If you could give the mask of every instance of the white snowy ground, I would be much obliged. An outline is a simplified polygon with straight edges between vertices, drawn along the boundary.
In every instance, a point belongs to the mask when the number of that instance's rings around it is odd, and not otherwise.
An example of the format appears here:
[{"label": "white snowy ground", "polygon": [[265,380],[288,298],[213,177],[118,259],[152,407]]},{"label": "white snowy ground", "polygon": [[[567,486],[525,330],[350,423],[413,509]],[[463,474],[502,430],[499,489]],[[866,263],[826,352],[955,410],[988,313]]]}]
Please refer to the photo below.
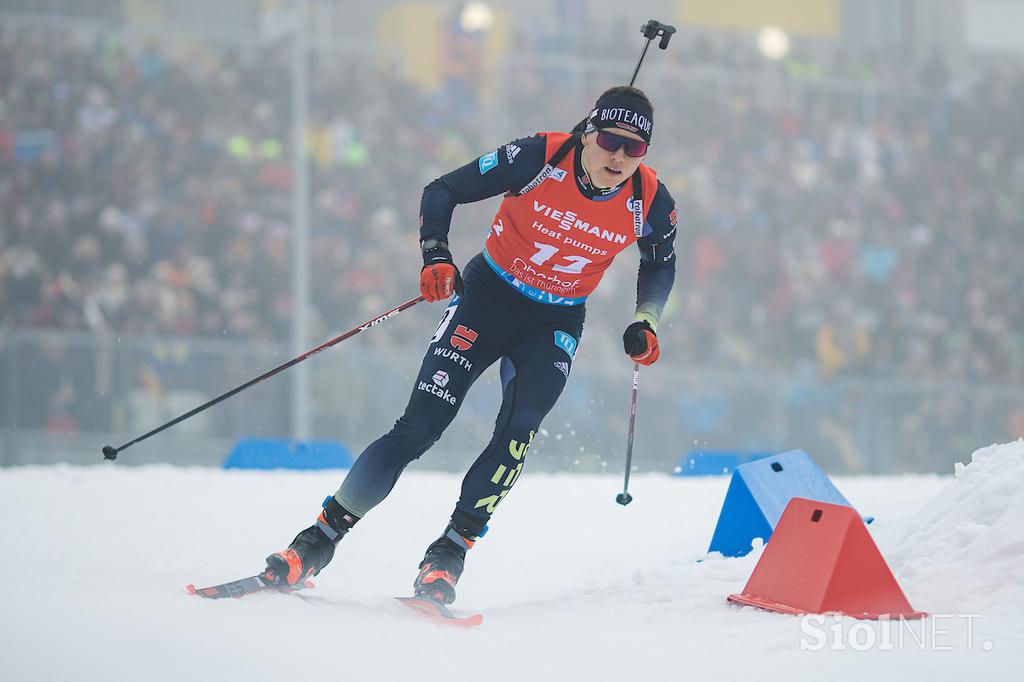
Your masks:
[{"label": "white snowy ground", "polygon": [[256,573],[268,552],[281,548],[316,515],[320,500],[336,488],[342,473],[229,472],[197,468],[100,466],[0,469],[0,680],[174,680],[566,680],[809,679],[1019,680],[1024,658],[1024,440],[975,452],[973,464],[951,476],[836,478],[837,486],[861,512],[878,517],[871,531],[913,606],[940,615],[909,625],[843,620],[815,622],[731,605],[725,596],[741,590],[760,555],[702,561],[729,479],[690,479],[645,474],[632,479],[633,504],[623,509],[613,501],[622,481],[613,476],[525,474],[492,520],[491,532],[471,551],[457,607],[485,613],[484,626],[468,631],[436,627],[389,599],[407,593],[423,549],[443,528],[460,485],[456,475],[407,471],[394,494],[347,537],[307,601],[295,595],[259,594],[240,600],[207,601],[185,595],[185,583],[208,584]]}]

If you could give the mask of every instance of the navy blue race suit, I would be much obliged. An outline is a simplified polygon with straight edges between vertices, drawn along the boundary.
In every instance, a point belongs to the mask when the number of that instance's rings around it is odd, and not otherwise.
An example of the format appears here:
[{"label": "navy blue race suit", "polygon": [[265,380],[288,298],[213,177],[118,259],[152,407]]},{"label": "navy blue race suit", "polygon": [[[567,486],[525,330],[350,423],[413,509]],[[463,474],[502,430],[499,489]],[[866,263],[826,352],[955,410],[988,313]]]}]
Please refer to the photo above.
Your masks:
[{"label": "navy blue race suit", "polygon": [[[464,294],[451,300],[428,347],[405,411],[389,432],[368,446],[356,461],[334,498],[343,508],[360,518],[387,496],[405,467],[432,446],[455,416],[470,386],[484,370],[500,359],[503,400],[492,439],[465,476],[452,520],[469,535],[478,536],[497,506],[520,476],[531,441],[565,386],[583,330],[586,303],[565,307],[531,300],[500,278],[478,253],[464,268]],[[483,171],[476,159],[427,185],[421,201],[421,238],[446,241],[454,206],[520,190],[545,166],[545,140],[542,134],[498,148],[498,164]],[[673,283],[675,271],[674,241],[676,218],[674,200],[660,181],[638,244],[641,256],[637,285],[638,295],[635,319],[648,321],[655,330]],[[580,145],[573,151],[576,184],[582,201],[603,201],[629,189],[629,181],[609,191],[592,188],[582,168]],[[518,147],[516,154],[506,153],[510,146]]]}]

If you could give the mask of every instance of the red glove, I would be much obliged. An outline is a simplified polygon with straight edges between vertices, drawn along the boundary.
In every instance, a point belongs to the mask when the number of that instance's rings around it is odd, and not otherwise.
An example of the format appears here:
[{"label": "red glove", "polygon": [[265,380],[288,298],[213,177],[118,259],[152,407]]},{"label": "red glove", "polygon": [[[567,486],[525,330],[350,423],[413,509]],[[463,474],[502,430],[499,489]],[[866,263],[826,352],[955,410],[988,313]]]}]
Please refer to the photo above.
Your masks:
[{"label": "red glove", "polygon": [[660,355],[660,351],[656,333],[647,321],[637,321],[628,326],[623,335],[624,352],[637,363],[648,366],[657,361]]},{"label": "red glove", "polygon": [[462,288],[461,276],[457,267],[450,263],[440,263],[438,264],[424,266],[420,275],[420,290],[425,300],[432,302],[449,299],[456,292],[461,294]]},{"label": "red glove", "polygon": [[450,299],[454,292],[460,295],[464,292],[461,275],[445,245],[439,244],[423,251],[424,264],[420,274],[420,290],[425,300],[432,302]]}]

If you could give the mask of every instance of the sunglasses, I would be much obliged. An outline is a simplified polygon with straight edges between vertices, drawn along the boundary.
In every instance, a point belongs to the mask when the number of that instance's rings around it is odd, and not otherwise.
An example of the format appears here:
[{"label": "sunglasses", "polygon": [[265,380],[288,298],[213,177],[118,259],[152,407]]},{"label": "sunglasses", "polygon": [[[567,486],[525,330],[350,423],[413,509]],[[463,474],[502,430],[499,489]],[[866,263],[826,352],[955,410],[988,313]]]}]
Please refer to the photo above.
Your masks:
[{"label": "sunglasses", "polygon": [[648,147],[648,143],[640,140],[635,140],[610,133],[598,131],[596,139],[597,144],[602,148],[610,152],[614,152],[624,147],[626,155],[634,158],[643,156],[647,153]]}]

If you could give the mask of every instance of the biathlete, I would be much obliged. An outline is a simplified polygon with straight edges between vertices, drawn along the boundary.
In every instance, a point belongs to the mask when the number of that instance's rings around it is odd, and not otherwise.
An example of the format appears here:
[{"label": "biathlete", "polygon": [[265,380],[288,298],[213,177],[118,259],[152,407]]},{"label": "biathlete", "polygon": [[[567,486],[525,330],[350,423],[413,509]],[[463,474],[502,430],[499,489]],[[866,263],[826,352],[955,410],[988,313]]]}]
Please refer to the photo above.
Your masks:
[{"label": "biathlete", "polygon": [[[318,573],[331,561],[337,544],[353,526],[388,495],[405,467],[431,447],[455,416],[471,384],[499,359],[503,398],[493,437],[467,472],[448,527],[427,549],[414,582],[415,594],[451,604],[467,552],[486,529],[490,517],[521,474],[530,444],[568,379],[583,330],[587,299],[616,255],[635,243],[640,249],[636,313],[623,334],[624,352],[635,361],[648,366],[659,358],[658,323],[674,281],[676,213],[673,199],[652,168],[643,164],[653,131],[653,106],[643,91],[620,85],[606,91],[572,134],[549,132],[515,140],[430,183],[422,194],[420,235],[424,264],[420,274],[420,290],[428,302],[451,299],[427,348],[406,409],[389,432],[371,444],[359,456],[337,492],[326,500],[315,523],[299,533],[287,549],[270,555],[262,579],[285,588]],[[467,263],[463,274],[455,265],[447,240],[454,206],[505,194],[481,252]]]}]

